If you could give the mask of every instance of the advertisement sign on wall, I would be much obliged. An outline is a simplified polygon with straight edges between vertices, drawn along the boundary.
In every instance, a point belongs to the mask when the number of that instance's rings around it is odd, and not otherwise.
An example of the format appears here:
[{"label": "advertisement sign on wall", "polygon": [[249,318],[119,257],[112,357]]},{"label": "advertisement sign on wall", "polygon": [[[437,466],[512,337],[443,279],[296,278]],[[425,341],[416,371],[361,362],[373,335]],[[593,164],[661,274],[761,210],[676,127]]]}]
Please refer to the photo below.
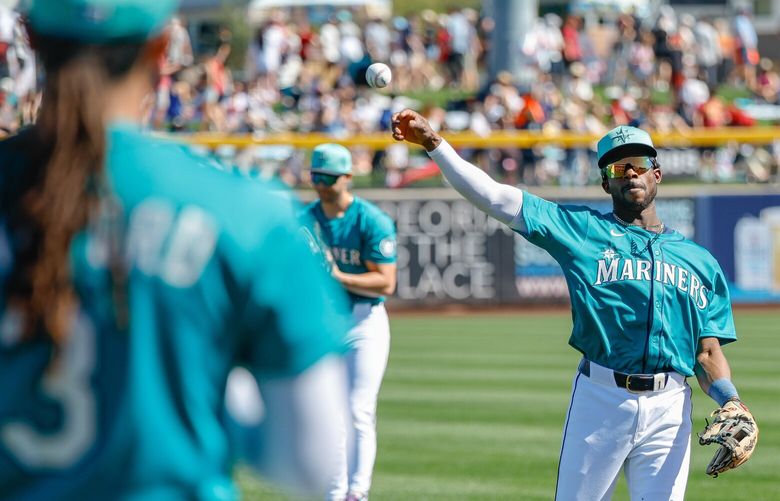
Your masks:
[{"label": "advertisement sign on wall", "polygon": [[721,265],[729,281],[730,290],[733,302],[780,302],[780,195],[746,196],[703,196],[698,200],[697,219],[698,243],[708,248]]},{"label": "advertisement sign on wall", "polygon": [[398,236],[398,277],[396,298],[404,302],[422,301],[426,303],[474,302],[491,303],[500,301],[502,297],[502,279],[499,272],[512,268],[505,265],[504,260],[511,262],[512,230],[490,217],[464,200],[433,200],[380,201],[378,206],[391,216],[396,224]]}]

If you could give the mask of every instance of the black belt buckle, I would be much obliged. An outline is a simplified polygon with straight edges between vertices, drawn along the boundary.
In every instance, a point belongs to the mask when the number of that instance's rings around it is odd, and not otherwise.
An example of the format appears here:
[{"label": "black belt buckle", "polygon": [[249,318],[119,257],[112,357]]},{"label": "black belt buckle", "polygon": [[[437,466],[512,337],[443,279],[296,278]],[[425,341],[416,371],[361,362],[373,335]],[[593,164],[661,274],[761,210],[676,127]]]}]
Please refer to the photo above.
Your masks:
[{"label": "black belt buckle", "polygon": [[634,378],[634,375],[628,374],[625,379],[625,389],[631,393],[640,393],[648,390],[645,389],[632,389],[631,386],[631,381],[633,376]]},{"label": "black belt buckle", "polygon": [[[656,391],[664,389],[668,380],[668,375],[663,373],[648,375],[625,375],[625,389],[631,393],[641,393],[651,391]],[[633,377],[635,380],[635,387],[631,388],[631,381]]]}]

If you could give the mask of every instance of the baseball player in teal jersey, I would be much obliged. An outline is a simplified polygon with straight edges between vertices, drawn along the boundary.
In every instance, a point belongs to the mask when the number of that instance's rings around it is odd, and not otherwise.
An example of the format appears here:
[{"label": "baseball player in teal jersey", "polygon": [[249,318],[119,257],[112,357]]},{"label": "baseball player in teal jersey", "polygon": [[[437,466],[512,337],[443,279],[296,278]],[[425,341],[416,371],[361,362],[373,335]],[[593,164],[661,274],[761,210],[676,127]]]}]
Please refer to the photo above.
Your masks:
[{"label": "baseball player in teal jersey", "polygon": [[342,359],[349,322],[344,293],[322,270],[301,238],[293,198],[271,183],[250,182],[213,170],[183,146],[142,135],[143,101],[152,91],[158,61],[165,51],[167,35],[161,30],[177,4],[172,0],[33,0],[26,13],[33,42],[47,75],[40,119],[34,127],[0,144],[0,377],[0,498],[17,500],[166,499],[230,500],[239,498],[230,473],[235,450],[228,438],[224,408],[225,382],[232,367],[245,366],[255,377],[265,400],[265,434],[257,465],[274,478],[314,492],[322,492],[332,476],[333,452],[340,442],[340,412],[344,404]]},{"label": "baseball player in teal jersey", "polygon": [[624,470],[632,499],[683,499],[689,466],[691,423],[690,389],[685,378],[696,375],[701,386],[723,409],[738,399],[721,346],[736,339],[728,289],[721,268],[709,252],[663,224],[657,214],[654,200],[662,175],[649,134],[634,127],[618,127],[599,140],[598,153],[604,191],[613,198],[613,213],[601,214],[585,207],[558,205],[511,186],[496,183],[486,173],[459,157],[452,147],[430,128],[426,120],[415,111],[407,110],[393,116],[393,138],[423,145],[455,189],[472,203],[550,253],[561,266],[569,288],[574,324],[569,344],[584,355],[574,379],[570,406],[567,415],[559,465],[556,500],[609,500],[620,472]]},{"label": "baseball player in teal jersey", "polygon": [[340,468],[333,480],[328,499],[354,501],[367,499],[376,455],[376,414],[377,398],[389,355],[390,335],[388,318],[384,305],[384,296],[393,293],[396,283],[396,240],[394,224],[390,218],[374,205],[352,194],[349,188],[352,176],[352,159],[348,148],[335,144],[323,144],[315,148],[312,155],[311,174],[319,199],[307,206],[304,214],[315,226],[315,232],[321,235],[333,261],[332,274],[348,292],[352,305],[352,314],[355,325],[349,333],[351,348],[346,357],[348,371],[347,386],[349,409],[347,416],[349,440],[345,439]]}]

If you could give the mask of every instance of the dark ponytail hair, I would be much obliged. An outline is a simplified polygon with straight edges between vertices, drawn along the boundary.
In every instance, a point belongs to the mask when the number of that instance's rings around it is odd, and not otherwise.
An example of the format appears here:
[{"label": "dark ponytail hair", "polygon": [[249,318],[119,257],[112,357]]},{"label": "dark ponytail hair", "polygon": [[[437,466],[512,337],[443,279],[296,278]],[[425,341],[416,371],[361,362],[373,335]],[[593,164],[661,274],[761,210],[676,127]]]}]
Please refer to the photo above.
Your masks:
[{"label": "dark ponytail hair", "polygon": [[[24,235],[14,252],[15,263],[6,287],[7,304],[23,314],[25,338],[51,336],[55,343],[61,342],[67,335],[78,302],[71,279],[70,250],[73,237],[85,227],[98,211],[105,182],[104,167],[106,148],[105,113],[107,84],[127,74],[138,58],[144,45],[140,43],[108,45],[86,45],[71,41],[33,35],[32,40],[45,70],[46,78],[43,99],[37,123],[29,133],[25,150],[28,155],[25,177],[28,181],[17,195],[20,199],[9,221],[16,232]],[[112,277],[119,278],[120,263],[118,257],[112,257]]]}]

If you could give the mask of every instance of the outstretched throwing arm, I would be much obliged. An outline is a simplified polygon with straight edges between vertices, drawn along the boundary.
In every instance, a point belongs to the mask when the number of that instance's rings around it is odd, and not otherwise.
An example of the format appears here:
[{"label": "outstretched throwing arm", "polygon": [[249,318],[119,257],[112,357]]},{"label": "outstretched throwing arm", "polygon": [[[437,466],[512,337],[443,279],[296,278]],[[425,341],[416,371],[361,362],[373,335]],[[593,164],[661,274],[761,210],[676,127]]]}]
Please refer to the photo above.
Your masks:
[{"label": "outstretched throwing arm", "polygon": [[392,120],[392,135],[395,140],[404,141],[423,146],[455,190],[478,208],[499,221],[508,225],[514,229],[522,230],[524,225],[522,218],[516,217],[520,214],[524,193],[518,188],[500,183],[491,178],[487,173],[460,157],[450,145],[438,134],[434,131],[423,116],[413,110],[407,109],[393,115]]}]

